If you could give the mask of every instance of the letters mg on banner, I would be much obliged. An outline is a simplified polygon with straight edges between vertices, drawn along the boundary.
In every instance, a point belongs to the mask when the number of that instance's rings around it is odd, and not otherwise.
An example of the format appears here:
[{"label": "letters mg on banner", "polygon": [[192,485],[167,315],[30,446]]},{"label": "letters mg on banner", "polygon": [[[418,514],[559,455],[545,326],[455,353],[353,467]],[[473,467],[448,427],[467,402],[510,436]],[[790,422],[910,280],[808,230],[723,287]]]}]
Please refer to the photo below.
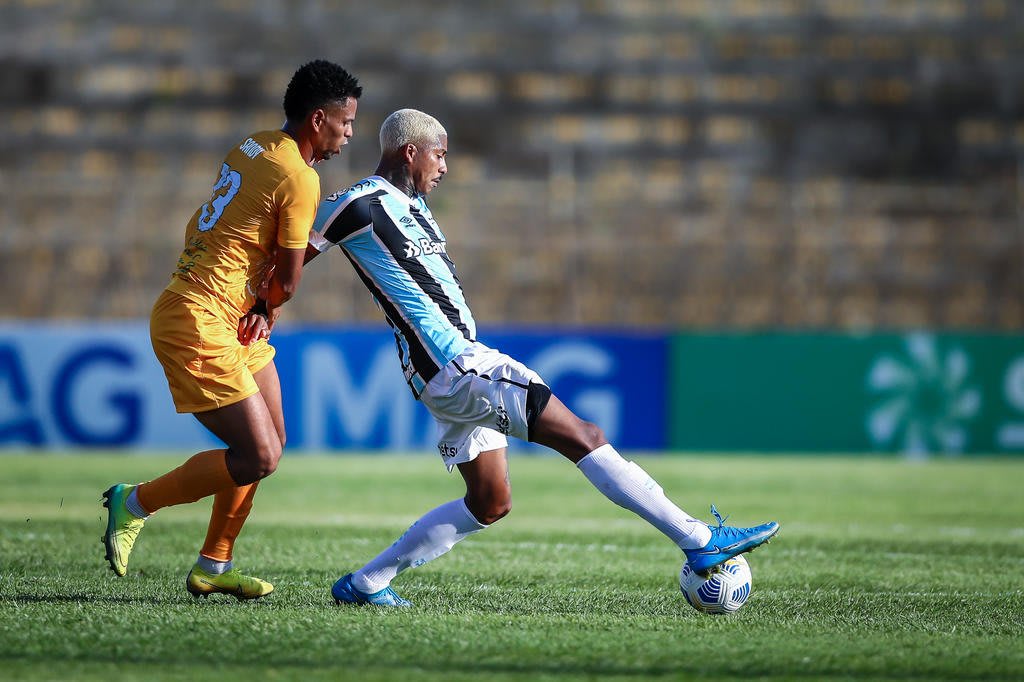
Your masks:
[{"label": "letters mg on banner", "polygon": [[[311,450],[345,448],[433,449],[436,443],[435,427],[425,408],[412,397],[399,368],[393,337],[386,331],[346,328],[342,329],[303,329],[275,336],[278,368],[286,391],[285,408],[290,443]],[[522,361],[537,371],[569,407],[582,417],[601,424],[612,439],[624,448],[657,449],[665,446],[665,359],[668,345],[663,337],[641,335],[550,332],[515,332],[480,333],[486,343]]]},{"label": "letters mg on banner", "polygon": [[[0,447],[110,447],[200,449],[217,442],[189,415],[175,414],[161,369],[152,354],[146,322],[96,325],[0,324]],[[313,450],[346,448],[416,450],[434,448],[434,427],[424,407],[412,398],[399,369],[392,336],[386,330],[349,328],[292,329],[274,334],[291,448]],[[618,334],[500,332],[483,336],[487,343],[529,364],[545,378],[564,402],[584,418],[599,422],[620,447],[654,449],[665,446],[665,339],[653,336]]]}]

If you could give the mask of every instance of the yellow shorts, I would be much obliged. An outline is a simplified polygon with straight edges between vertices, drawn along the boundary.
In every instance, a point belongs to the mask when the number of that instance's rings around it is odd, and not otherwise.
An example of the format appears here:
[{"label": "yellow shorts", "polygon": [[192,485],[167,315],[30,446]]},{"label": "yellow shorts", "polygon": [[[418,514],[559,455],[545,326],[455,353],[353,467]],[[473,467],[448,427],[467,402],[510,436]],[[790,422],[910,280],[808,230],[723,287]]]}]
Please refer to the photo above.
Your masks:
[{"label": "yellow shorts", "polygon": [[152,311],[150,323],[151,340],[155,353],[165,372],[174,404],[179,413],[203,412],[235,403],[259,392],[253,374],[268,365],[275,355],[275,349],[262,339],[244,347],[237,339],[237,320],[230,320],[176,293],[165,290],[157,300]]}]

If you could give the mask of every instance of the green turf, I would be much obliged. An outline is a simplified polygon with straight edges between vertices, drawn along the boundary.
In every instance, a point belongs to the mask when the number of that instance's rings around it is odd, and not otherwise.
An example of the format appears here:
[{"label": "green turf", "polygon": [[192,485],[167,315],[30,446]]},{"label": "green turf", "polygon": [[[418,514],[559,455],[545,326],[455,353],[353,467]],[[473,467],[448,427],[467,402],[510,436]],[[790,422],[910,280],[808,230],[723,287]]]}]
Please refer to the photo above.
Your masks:
[{"label": "green turf", "polygon": [[741,525],[776,518],[783,524],[778,539],[749,557],[755,583],[749,604],[734,617],[707,617],[690,610],[677,590],[681,554],[657,533],[596,493],[571,465],[557,458],[520,456],[512,461],[515,507],[510,517],[440,559],[401,576],[395,587],[417,605],[407,612],[334,606],[327,594],[333,580],[380,550],[424,510],[462,494],[460,477],[446,474],[436,457],[290,457],[261,487],[255,510],[236,550],[237,563],[274,582],[278,590],[263,602],[240,604],[228,598],[193,603],[182,582],[203,537],[210,502],[162,511],[146,525],[125,579],[114,578],[103,562],[101,491],[116,480],[143,480],[180,463],[185,457],[47,456],[0,456],[0,679],[184,680],[289,679],[427,680],[854,679],[1023,679],[1024,667],[1024,461],[944,461],[917,463],[879,459],[700,457],[637,458],[686,509],[704,516],[711,501]]}]

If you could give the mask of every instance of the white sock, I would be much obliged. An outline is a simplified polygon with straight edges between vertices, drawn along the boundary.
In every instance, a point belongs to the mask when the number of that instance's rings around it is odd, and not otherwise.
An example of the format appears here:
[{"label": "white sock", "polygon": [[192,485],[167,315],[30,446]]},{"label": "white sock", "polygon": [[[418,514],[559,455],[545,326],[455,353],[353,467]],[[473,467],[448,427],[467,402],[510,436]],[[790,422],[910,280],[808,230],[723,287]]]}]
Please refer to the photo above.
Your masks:
[{"label": "white sock", "polygon": [[220,561],[212,559],[200,554],[197,560],[197,564],[200,568],[208,573],[216,575],[224,573],[232,568],[232,560]]},{"label": "white sock", "polygon": [[444,504],[428,512],[411,526],[395,543],[353,574],[352,583],[358,589],[369,594],[386,588],[398,574],[408,568],[419,566],[445,554],[457,543],[466,537],[489,527],[477,521],[466,505],[464,499],[460,498]]},{"label": "white sock", "polygon": [[149,514],[142,507],[137,498],[137,494],[138,486],[135,486],[131,491],[125,501],[125,505],[128,511],[135,517],[143,520],[148,518]]},{"label": "white sock", "polygon": [[635,513],[647,521],[672,540],[681,549],[691,549],[703,547],[710,541],[711,533],[707,525],[689,516],[666,497],[661,486],[634,462],[624,460],[610,444],[605,444],[578,461],[577,466],[593,485],[609,499],[618,505]]}]

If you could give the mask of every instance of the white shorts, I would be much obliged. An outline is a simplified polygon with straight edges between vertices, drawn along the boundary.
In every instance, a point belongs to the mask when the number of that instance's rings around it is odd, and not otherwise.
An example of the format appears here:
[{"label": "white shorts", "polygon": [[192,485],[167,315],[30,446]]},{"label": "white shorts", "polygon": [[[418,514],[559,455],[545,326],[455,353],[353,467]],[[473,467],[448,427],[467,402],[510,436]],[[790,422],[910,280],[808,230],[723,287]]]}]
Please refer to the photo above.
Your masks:
[{"label": "white shorts", "polygon": [[536,409],[542,409],[550,393],[537,373],[509,356],[476,342],[442,368],[428,383],[419,397],[435,419],[439,428],[438,450],[449,472],[457,464],[472,461],[482,452],[507,447],[507,434],[523,440],[529,440],[528,409],[529,387],[531,383],[540,385],[545,390],[534,392],[534,397],[541,393],[543,402]]}]

